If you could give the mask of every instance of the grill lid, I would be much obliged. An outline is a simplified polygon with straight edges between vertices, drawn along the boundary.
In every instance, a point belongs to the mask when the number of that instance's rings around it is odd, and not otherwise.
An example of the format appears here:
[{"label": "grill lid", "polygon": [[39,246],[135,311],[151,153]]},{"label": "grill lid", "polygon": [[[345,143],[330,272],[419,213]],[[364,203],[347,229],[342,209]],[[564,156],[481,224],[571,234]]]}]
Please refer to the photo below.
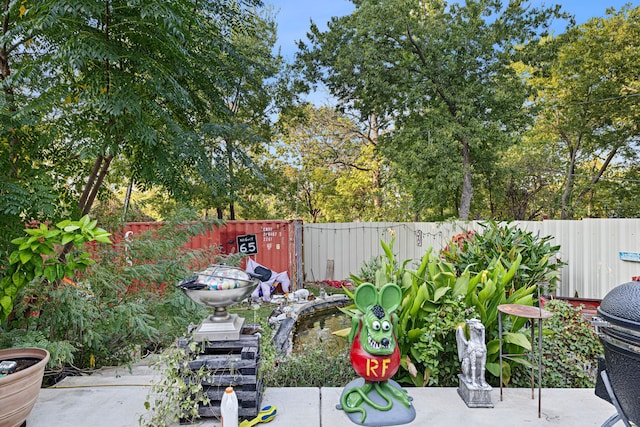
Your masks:
[{"label": "grill lid", "polygon": [[605,296],[597,310],[599,315],[604,319],[616,325],[636,330],[640,330],[640,282],[636,281],[632,281],[619,285],[613,289]]}]

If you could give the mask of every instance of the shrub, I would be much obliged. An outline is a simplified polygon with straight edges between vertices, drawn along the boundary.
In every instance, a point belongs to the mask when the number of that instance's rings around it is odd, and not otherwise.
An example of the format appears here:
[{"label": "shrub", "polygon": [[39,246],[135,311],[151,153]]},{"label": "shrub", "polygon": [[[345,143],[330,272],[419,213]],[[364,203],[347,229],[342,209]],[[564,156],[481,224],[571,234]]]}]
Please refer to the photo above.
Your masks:
[{"label": "shrub", "polygon": [[475,272],[479,272],[486,268],[494,260],[499,258],[508,270],[519,254],[522,256],[521,265],[516,276],[513,281],[513,288],[517,289],[541,283],[549,283],[548,292],[554,291],[560,276],[560,268],[567,264],[556,259],[560,246],[551,244],[552,236],[539,237],[530,232],[523,231],[515,226],[499,225],[494,220],[480,224],[483,229],[481,233],[467,232],[455,236],[441,253],[442,258],[455,265],[457,273],[460,274],[468,268]]},{"label": "shrub", "polygon": [[[545,332],[543,339],[543,353],[542,358],[543,370],[542,377],[542,387],[567,388],[590,388],[595,386],[598,356],[603,355],[603,349],[594,330],[583,317],[580,307],[574,307],[566,301],[554,300],[549,301],[544,308],[554,313],[553,317],[544,321],[543,325]],[[513,385],[520,387],[530,387],[530,370],[519,366],[514,373]]]},{"label": "shrub", "polygon": [[73,278],[76,274],[84,272],[94,261],[82,245],[88,242],[110,243],[108,232],[98,227],[96,221],[91,221],[87,215],[76,221],[64,220],[50,227],[47,223],[40,223],[25,229],[25,235],[12,240],[11,243],[17,247],[10,253],[8,266],[0,279],[0,325],[8,320],[14,309],[14,304],[18,295],[25,286],[32,284],[44,288],[59,288],[64,278]]},{"label": "shrub", "polygon": [[413,345],[415,362],[423,366],[425,371],[424,382],[429,386],[456,386],[458,382],[457,375],[460,371],[456,340],[456,329],[468,319],[475,317],[475,310],[466,306],[462,298],[452,298],[446,295],[437,311],[427,314],[424,318],[425,327],[417,342]]},{"label": "shrub", "polygon": [[[468,268],[457,276],[454,265],[427,251],[416,269],[407,268],[411,260],[407,260],[400,264],[395,259],[392,240],[389,245],[381,241],[385,256],[379,269],[376,273],[376,286],[380,287],[387,283],[396,283],[401,287],[403,295],[401,307],[396,311],[398,315],[397,334],[401,357],[401,367],[395,377],[398,382],[420,386],[450,383],[454,370],[452,365],[456,365],[457,351],[454,338],[455,328],[467,318],[478,317],[485,327],[487,340],[487,370],[495,377],[499,377],[497,307],[501,304],[514,303],[532,305],[535,286],[523,287],[514,292],[508,292],[508,286],[519,268],[521,256],[517,255],[509,270],[504,268],[499,258],[492,260],[480,273],[472,274]],[[509,351],[514,353],[530,348],[530,343],[521,331],[524,322],[509,323],[505,335],[509,341]],[[507,361],[503,366],[503,377],[508,379],[510,375],[510,365]],[[363,280],[352,274],[352,279],[358,286]],[[527,363],[517,358],[516,362]],[[356,316],[354,308],[350,308]],[[438,361],[443,361],[442,367]]]},{"label": "shrub", "polygon": [[379,270],[382,261],[380,256],[372,256],[369,261],[365,261],[360,268],[359,272],[357,277],[364,282],[375,283],[375,273]]},{"label": "shrub", "polygon": [[122,240],[117,244],[93,248],[92,258],[96,260],[85,273],[74,280],[62,279],[57,286],[42,286],[38,280],[33,280],[20,291],[13,320],[5,326],[6,331],[0,344],[6,347],[34,343],[52,352],[50,368],[54,368],[53,375],[59,375],[72,365],[79,370],[108,365],[127,364],[143,352],[167,346],[177,337],[185,335],[189,324],[201,321],[208,314],[206,309],[194,303],[173,285],[208,264],[223,261],[228,264],[237,265],[240,259],[237,255],[226,257],[220,255],[217,247],[196,251],[182,249],[191,236],[197,235],[212,227],[213,223],[182,224],[169,222],[159,230],[139,234],[129,241]]}]

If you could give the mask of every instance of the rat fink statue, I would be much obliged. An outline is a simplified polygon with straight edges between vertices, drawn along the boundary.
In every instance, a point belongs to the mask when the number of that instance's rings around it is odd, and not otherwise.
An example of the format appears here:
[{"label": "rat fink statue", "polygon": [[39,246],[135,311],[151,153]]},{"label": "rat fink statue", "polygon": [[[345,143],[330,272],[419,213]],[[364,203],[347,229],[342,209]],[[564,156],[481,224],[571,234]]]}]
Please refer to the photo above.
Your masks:
[{"label": "rat fink statue", "polygon": [[[396,284],[387,284],[379,290],[370,283],[363,283],[356,288],[354,302],[360,313],[352,317],[352,327],[348,338],[352,344],[350,355],[351,364],[357,374],[361,377],[353,381],[344,388],[338,408],[344,410],[353,422],[362,425],[373,425],[378,426],[404,424],[415,419],[415,410],[411,404],[411,400],[406,391],[390,379],[398,370],[400,363],[400,352],[397,344],[396,331],[397,317],[394,312],[401,305],[402,293]],[[394,401],[403,405],[400,409],[394,406]],[[355,414],[360,414],[360,419],[356,420]]]}]

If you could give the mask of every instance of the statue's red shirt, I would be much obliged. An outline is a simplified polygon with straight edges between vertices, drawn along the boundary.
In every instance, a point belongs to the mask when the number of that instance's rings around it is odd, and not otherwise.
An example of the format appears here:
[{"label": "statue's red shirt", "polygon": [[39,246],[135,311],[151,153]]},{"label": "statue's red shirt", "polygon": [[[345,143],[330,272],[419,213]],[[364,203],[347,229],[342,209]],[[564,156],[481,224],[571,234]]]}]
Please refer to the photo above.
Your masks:
[{"label": "statue's red shirt", "polygon": [[350,359],[355,372],[364,379],[371,382],[379,382],[389,380],[397,371],[400,364],[400,354],[395,336],[393,338],[396,344],[392,354],[380,356],[370,354],[363,349],[361,343],[360,338],[362,327],[361,321],[358,331],[353,341],[350,353]]}]

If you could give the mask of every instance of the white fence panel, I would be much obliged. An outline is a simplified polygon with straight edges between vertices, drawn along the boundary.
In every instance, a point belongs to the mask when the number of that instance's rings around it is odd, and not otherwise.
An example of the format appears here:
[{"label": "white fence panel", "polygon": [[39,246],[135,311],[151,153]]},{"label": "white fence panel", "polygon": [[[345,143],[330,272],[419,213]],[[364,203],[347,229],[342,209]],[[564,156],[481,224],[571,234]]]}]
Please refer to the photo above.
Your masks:
[{"label": "white fence panel", "polygon": [[[303,244],[305,281],[338,280],[347,279],[351,273],[357,274],[364,263],[376,256],[384,255],[379,240],[387,242],[395,235],[394,253],[400,261],[411,259],[417,262],[430,247],[435,251],[441,250],[454,235],[466,230],[472,229],[477,231],[483,229],[478,222],[412,223],[380,222],[376,223],[351,223],[305,224]],[[586,219],[573,221],[516,222],[517,226],[540,236],[553,236],[552,243],[562,246],[558,257],[569,264],[563,268],[560,286],[556,294],[564,296],[578,296],[584,298],[602,298],[616,285],[630,281],[632,276],[640,276],[640,262],[622,261],[619,252],[640,253],[640,219]],[[327,267],[333,264],[333,269]]]}]

